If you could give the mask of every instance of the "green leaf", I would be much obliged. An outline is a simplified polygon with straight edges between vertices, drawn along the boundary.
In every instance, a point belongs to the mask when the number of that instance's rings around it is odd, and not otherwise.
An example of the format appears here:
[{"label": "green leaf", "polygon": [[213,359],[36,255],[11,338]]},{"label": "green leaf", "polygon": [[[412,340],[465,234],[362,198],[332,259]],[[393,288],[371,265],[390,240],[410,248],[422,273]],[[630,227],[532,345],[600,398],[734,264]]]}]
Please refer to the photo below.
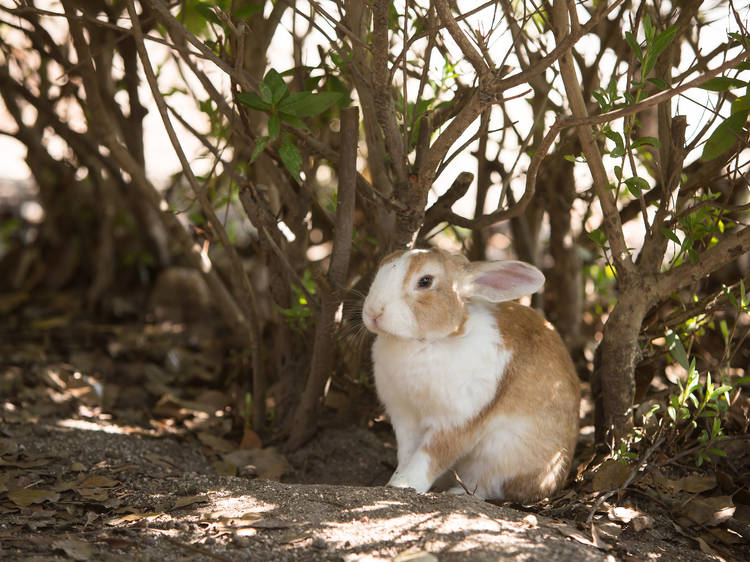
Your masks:
[{"label": "green leaf", "polygon": [[605,127],[603,131],[606,137],[613,141],[615,144],[615,148],[610,152],[610,156],[614,158],[618,158],[624,155],[625,151],[623,138],[620,134],[614,131],[609,127]]},{"label": "green leaf", "polygon": [[279,105],[279,110],[298,117],[307,117],[317,115],[321,113],[337,103],[343,96],[337,92],[323,92],[315,94],[310,92],[299,92],[286,97]]},{"label": "green leaf", "polygon": [[269,119],[268,126],[268,131],[270,139],[277,139],[279,135],[280,131],[280,118],[278,114],[272,114]]},{"label": "green leaf", "polygon": [[602,112],[607,112],[612,107],[607,101],[603,94],[595,90],[592,94],[597,101],[600,107]]},{"label": "green leaf", "polygon": [[660,230],[663,236],[668,239],[679,245],[681,243],[678,237],[675,232],[666,228],[662,227]]},{"label": "green leaf", "polygon": [[267,112],[271,109],[271,105],[262,99],[255,93],[242,92],[237,95],[237,98],[240,103],[254,109]]},{"label": "green leaf", "polygon": [[259,90],[261,94],[261,99],[269,104],[273,104],[273,93],[271,89],[268,85],[261,81],[258,85]]},{"label": "green leaf", "polygon": [[300,182],[300,172],[302,161],[301,155],[297,147],[292,142],[289,137],[286,137],[279,149],[279,156],[281,157],[283,164],[296,181]]},{"label": "green leaf", "polygon": [[740,43],[745,45],[746,47],[750,47],[750,42],[745,35],[735,32],[729,32],[728,36]]},{"label": "green leaf", "polygon": [[635,176],[637,177],[628,178],[624,181],[628,189],[628,190],[633,196],[638,197],[640,196],[642,191],[650,188],[648,181],[643,178]]},{"label": "green leaf", "polygon": [[672,332],[673,338],[673,342],[669,350],[669,351],[672,356],[681,366],[687,370],[691,369],[690,368],[690,363],[687,357],[687,354],[681,340],[677,335]]},{"label": "green leaf", "polygon": [[207,27],[207,17],[201,13],[201,9],[198,8],[198,4],[202,4],[204,2],[197,2],[194,0],[188,0],[181,3],[182,6],[177,16],[180,21],[188,30],[195,35],[200,35],[204,33]]},{"label": "green leaf", "polygon": [[637,139],[633,144],[633,148],[637,148],[645,145],[652,146],[656,148],[660,148],[660,142],[654,137],[647,136],[643,137]]},{"label": "green leaf", "polygon": [[750,95],[746,95],[741,97],[736,98],[732,103],[731,108],[731,113],[734,114],[750,110]]},{"label": "green leaf", "polygon": [[597,228],[597,229],[587,233],[587,235],[592,241],[598,245],[603,246],[607,242],[607,238],[605,234],[602,230]]},{"label": "green leaf", "polygon": [[240,20],[246,20],[256,13],[263,10],[263,5],[258,5],[246,4],[246,5],[236,8],[233,13],[235,19],[239,21]]},{"label": "green leaf", "polygon": [[709,161],[721,155],[732,147],[735,143],[739,135],[742,128],[746,123],[749,111],[742,111],[730,116],[717,127],[706,142],[701,158],[702,161]]},{"label": "green leaf", "polygon": [[627,42],[631,48],[634,52],[638,60],[642,62],[643,60],[643,55],[642,50],[637,40],[632,32],[625,32],[625,38]]},{"label": "green leaf", "polygon": [[714,396],[718,396],[725,393],[726,392],[730,391],[734,387],[726,385],[722,385],[712,391],[712,397]]},{"label": "green leaf", "polygon": [[614,171],[615,177],[619,180],[623,179],[622,178],[622,167],[620,166],[614,166]]},{"label": "green leaf", "polygon": [[647,81],[653,84],[660,90],[665,90],[669,87],[666,81],[660,78],[654,77],[652,77],[647,79]]},{"label": "green leaf", "polygon": [[725,91],[746,86],[747,82],[733,78],[727,77],[716,77],[699,86],[701,89],[713,91]]},{"label": "green leaf", "polygon": [[211,3],[207,2],[198,2],[195,6],[195,10],[207,21],[209,21],[220,26],[223,25],[221,21],[212,9],[215,6]]},{"label": "green leaf", "polygon": [[277,104],[289,93],[288,88],[281,75],[275,69],[271,68],[267,73],[263,81],[271,90],[272,98],[271,103]]},{"label": "green leaf", "polygon": [[270,140],[269,136],[264,136],[256,138],[256,145],[251,156],[250,160],[250,164],[254,163],[255,161],[267,146]]},{"label": "green leaf", "polygon": [[307,125],[299,118],[293,115],[284,112],[280,112],[279,115],[282,121],[295,127],[301,129],[307,129]]},{"label": "green leaf", "polygon": [[649,47],[650,55],[656,60],[661,53],[672,43],[677,30],[677,26],[670,26],[656,37],[652,44]]},{"label": "green leaf", "polygon": [[655,30],[652,24],[650,16],[647,14],[644,19],[643,25],[647,43],[648,43],[654,38]]}]

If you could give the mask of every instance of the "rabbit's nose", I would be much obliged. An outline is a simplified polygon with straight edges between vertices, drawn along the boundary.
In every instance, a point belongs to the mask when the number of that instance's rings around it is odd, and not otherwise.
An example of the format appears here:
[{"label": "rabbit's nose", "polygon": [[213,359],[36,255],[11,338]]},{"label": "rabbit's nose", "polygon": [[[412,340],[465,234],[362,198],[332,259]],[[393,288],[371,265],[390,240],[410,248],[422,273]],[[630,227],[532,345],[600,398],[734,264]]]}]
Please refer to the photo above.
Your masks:
[{"label": "rabbit's nose", "polygon": [[363,319],[366,326],[371,327],[377,327],[377,321],[383,316],[384,312],[384,306],[381,306],[377,308],[372,307],[368,307],[363,310]]}]

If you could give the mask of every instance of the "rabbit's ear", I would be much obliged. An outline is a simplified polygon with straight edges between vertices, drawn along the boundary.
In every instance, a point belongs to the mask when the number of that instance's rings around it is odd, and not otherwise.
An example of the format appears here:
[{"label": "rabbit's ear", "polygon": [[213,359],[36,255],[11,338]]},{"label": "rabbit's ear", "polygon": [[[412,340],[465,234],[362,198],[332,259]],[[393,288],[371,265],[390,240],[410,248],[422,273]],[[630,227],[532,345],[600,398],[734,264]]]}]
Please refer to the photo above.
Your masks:
[{"label": "rabbit's ear", "polygon": [[492,302],[501,302],[513,300],[537,292],[544,284],[545,278],[541,271],[529,264],[518,261],[500,261],[496,262],[475,262],[468,264],[460,293],[465,297],[479,297]]}]

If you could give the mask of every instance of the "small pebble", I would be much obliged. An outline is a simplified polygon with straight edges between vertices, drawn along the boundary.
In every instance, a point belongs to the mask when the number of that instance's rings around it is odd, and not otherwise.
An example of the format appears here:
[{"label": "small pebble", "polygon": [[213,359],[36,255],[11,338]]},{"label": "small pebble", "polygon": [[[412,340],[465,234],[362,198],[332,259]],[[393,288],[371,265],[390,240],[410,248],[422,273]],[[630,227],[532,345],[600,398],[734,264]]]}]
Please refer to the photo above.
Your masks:
[{"label": "small pebble", "polygon": [[318,549],[326,549],[328,546],[327,541],[321,537],[316,537],[312,542],[312,547]]}]

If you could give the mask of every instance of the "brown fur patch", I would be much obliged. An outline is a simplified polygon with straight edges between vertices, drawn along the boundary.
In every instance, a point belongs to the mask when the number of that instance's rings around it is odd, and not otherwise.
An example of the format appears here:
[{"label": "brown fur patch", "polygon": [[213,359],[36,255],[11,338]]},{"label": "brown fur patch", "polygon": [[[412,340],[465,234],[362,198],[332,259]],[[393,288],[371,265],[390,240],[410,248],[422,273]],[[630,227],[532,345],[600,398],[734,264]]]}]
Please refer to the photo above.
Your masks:
[{"label": "brown fur patch", "polygon": [[[454,288],[455,273],[449,260],[444,259],[449,255],[439,250],[432,250],[425,252],[416,253],[410,256],[410,262],[405,276],[404,299],[410,303],[423,337],[429,331],[444,331],[446,335],[459,332],[466,320],[464,303]],[[418,277],[428,271],[434,276],[434,283],[432,287],[421,290],[415,287]]]},{"label": "brown fur patch", "polygon": [[579,380],[567,351],[558,333],[534,310],[514,302],[496,304],[495,317],[505,345],[513,354],[492,400],[475,416],[461,427],[437,433],[425,450],[431,456],[431,476],[435,478],[448,469],[464,454],[468,443],[474,443],[476,434],[488,417],[495,414],[524,417],[535,421],[529,448],[537,451],[542,468],[529,467],[529,473],[521,474],[504,482],[504,497],[520,501],[536,499],[549,495],[562,484],[567,474],[578,437],[578,408],[580,397]]}]

